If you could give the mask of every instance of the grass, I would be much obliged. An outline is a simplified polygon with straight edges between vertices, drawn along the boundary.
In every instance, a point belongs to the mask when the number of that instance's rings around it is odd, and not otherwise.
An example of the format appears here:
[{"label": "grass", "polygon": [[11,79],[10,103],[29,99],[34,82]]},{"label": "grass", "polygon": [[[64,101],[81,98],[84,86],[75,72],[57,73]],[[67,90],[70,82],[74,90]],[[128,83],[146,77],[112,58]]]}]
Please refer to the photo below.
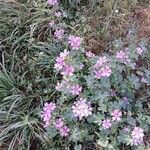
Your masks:
[{"label": "grass", "polygon": [[[1,149],[15,150],[16,149],[24,150],[45,149],[49,149],[48,146],[52,141],[45,135],[44,131],[39,122],[39,116],[44,101],[51,99],[55,99],[59,96],[55,92],[54,86],[58,77],[53,71],[53,65],[55,57],[62,47],[58,49],[51,39],[51,33],[48,27],[48,21],[53,18],[50,11],[42,1],[22,1],[9,0],[9,1],[0,1],[0,50],[1,54],[0,73],[0,111],[1,115],[0,120],[0,139]],[[134,9],[142,5],[148,7],[149,6],[149,1],[145,2],[136,0],[115,0],[97,1],[97,0],[86,2],[86,7],[84,2],[72,0],[71,5],[67,1],[63,1],[64,8],[69,12],[76,13],[78,9],[86,19],[87,23],[83,23],[83,26],[78,28],[78,30],[74,29],[78,33],[84,28],[88,29],[80,34],[84,35],[88,35],[86,40],[87,42],[87,49],[100,53],[106,49],[110,41],[125,36],[131,23],[130,20]],[[100,1],[99,5],[95,4]],[[35,148],[31,146],[35,144]],[[40,52],[44,53],[42,56]]]},{"label": "grass", "polygon": [[[41,107],[46,99],[54,96],[55,92],[53,86],[57,78],[52,71],[54,57],[57,53],[54,48],[49,54],[49,49],[52,49],[53,45],[49,45],[48,42],[43,43],[41,38],[47,38],[47,33],[49,33],[49,30],[44,30],[45,26],[45,22],[49,19],[45,13],[44,6],[40,6],[40,4],[36,7],[29,3],[26,4],[13,1],[11,2],[0,2],[1,18],[1,32],[1,37],[0,35],[1,43],[2,61],[0,66],[1,70],[0,75],[0,108],[1,112],[0,123],[0,143],[2,143],[2,149],[6,149],[6,146],[9,150],[20,149],[30,149],[34,142],[40,141],[37,146],[50,141],[44,134],[44,132],[39,123],[37,115],[40,113]],[[44,52],[43,56],[40,55],[39,52]],[[43,91],[44,87],[48,91]],[[46,97],[42,100],[41,96]],[[51,70],[50,72],[47,70]]]},{"label": "grass", "polygon": [[[138,18],[135,18],[135,13],[138,9],[138,11],[143,11],[144,8],[148,8],[150,6],[148,1],[146,2],[134,0],[133,1],[129,0],[122,0],[124,1],[116,0],[117,1],[110,0],[106,0],[108,1],[103,1],[98,5],[93,8],[95,9],[91,9],[91,7],[90,7],[83,12],[84,16],[86,16],[87,20],[88,20],[89,32],[87,32],[87,49],[88,49],[97,53],[106,52],[109,48],[109,44],[116,39],[120,39],[124,40],[126,37],[129,31],[135,28],[136,29],[140,31],[141,29],[142,31],[143,25],[139,27],[139,23]],[[140,38],[147,38],[147,34],[143,34]],[[144,24],[146,20],[142,23]],[[141,13],[139,13],[140,17]],[[141,16],[144,17],[144,15]]]}]

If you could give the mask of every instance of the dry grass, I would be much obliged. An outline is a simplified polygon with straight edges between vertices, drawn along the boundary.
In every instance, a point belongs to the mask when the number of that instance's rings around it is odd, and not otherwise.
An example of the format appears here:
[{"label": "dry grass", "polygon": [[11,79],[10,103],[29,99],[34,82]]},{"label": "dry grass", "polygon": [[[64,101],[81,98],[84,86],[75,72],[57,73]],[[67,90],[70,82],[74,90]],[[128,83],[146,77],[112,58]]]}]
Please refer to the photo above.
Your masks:
[{"label": "dry grass", "polygon": [[150,8],[146,8],[140,7],[136,9],[134,15],[135,23],[138,28],[138,34],[139,38],[146,38],[150,43]]},{"label": "dry grass", "polygon": [[85,13],[88,19],[88,25],[90,26],[90,30],[87,34],[86,42],[87,44],[87,50],[89,50],[95,53],[101,54],[103,51],[107,52],[109,43],[113,41],[114,39],[125,38],[130,28],[134,26],[137,27],[138,31],[137,31],[139,39],[144,38],[148,39],[150,42],[150,8],[148,8],[149,4],[150,1],[146,1],[142,2],[138,1],[123,0],[123,1],[118,0],[116,1],[109,0],[104,2],[96,8],[93,13],[91,10],[90,10]]}]

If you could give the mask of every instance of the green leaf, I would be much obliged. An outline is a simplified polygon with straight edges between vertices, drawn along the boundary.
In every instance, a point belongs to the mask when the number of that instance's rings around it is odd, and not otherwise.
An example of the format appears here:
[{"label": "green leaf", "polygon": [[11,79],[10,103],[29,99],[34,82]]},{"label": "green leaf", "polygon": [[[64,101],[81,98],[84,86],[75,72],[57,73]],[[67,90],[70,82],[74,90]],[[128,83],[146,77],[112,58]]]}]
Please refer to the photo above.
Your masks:
[{"label": "green leaf", "polygon": [[72,133],[70,137],[71,141],[76,142],[80,140],[81,138],[81,133],[78,128],[74,128],[72,131]]},{"label": "green leaf", "polygon": [[99,139],[97,142],[98,145],[105,148],[108,146],[108,140],[105,140]]},{"label": "green leaf", "polygon": [[130,136],[124,133],[120,134],[122,135],[117,136],[118,141],[121,143],[128,143],[126,142],[130,141]]},{"label": "green leaf", "polygon": [[81,150],[82,146],[79,144],[80,145],[75,145],[74,148],[74,150]]},{"label": "green leaf", "polygon": [[110,84],[110,79],[106,77],[102,77],[104,78],[101,78],[100,82],[102,87],[110,90],[111,85]]},{"label": "green leaf", "polygon": [[93,116],[91,116],[87,118],[88,123],[94,123],[95,119]]},{"label": "green leaf", "polygon": [[133,126],[137,125],[136,124],[136,120],[133,118],[129,116],[127,118],[127,123]]},{"label": "green leaf", "polygon": [[133,85],[134,85],[135,89],[139,89],[139,88],[141,84],[140,85],[140,80],[139,79],[136,75],[132,74],[132,75],[128,77],[128,78]]},{"label": "green leaf", "polygon": [[49,127],[46,131],[47,134],[50,139],[55,137],[57,135],[57,131],[56,128],[53,127]]},{"label": "green leaf", "polygon": [[95,123],[97,123],[101,124],[102,122],[102,120],[104,117],[105,116],[100,113],[99,113],[94,115],[95,121]]}]

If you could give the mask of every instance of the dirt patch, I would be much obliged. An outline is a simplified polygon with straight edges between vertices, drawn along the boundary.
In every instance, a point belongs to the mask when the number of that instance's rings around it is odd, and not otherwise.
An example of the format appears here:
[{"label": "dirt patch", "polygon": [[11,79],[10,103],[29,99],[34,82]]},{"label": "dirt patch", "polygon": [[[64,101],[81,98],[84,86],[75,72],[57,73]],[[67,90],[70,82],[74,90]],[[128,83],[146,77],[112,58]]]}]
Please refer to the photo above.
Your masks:
[{"label": "dirt patch", "polygon": [[[147,8],[140,6],[130,10],[125,13],[120,11],[116,13],[115,12],[110,20],[109,21],[108,16],[95,16],[91,17],[88,23],[88,24],[91,29],[87,34],[86,39],[86,45],[87,45],[86,49],[98,54],[102,54],[103,52],[107,52],[109,43],[113,41],[114,39],[123,38],[121,39],[126,39],[130,28],[134,26],[137,30],[137,35],[138,41],[142,39],[142,38],[147,40],[150,44],[150,8]],[[99,34],[99,29],[102,30],[103,30],[104,28],[105,32],[104,34]]]},{"label": "dirt patch", "polygon": [[139,39],[142,38],[143,38],[147,39],[150,44],[150,8],[144,8],[140,7],[142,8],[138,8],[135,10],[134,17],[135,23],[138,28],[138,33]]},{"label": "dirt patch", "polygon": [[106,42],[108,41],[101,39],[103,38],[100,38],[96,36],[92,36],[90,37],[88,36],[85,41],[86,41],[87,47],[86,45],[86,50],[89,51],[90,51],[96,54],[100,54],[105,51],[106,47]]},{"label": "dirt patch", "polygon": [[87,46],[86,49],[91,51],[97,54],[101,54],[108,51],[108,46],[110,42],[114,41],[114,39],[121,38],[125,37],[130,23],[128,17],[129,19],[129,14],[124,14],[120,12],[121,13],[116,14],[111,18],[107,16],[95,16],[91,17],[88,23],[90,30],[85,37]]}]

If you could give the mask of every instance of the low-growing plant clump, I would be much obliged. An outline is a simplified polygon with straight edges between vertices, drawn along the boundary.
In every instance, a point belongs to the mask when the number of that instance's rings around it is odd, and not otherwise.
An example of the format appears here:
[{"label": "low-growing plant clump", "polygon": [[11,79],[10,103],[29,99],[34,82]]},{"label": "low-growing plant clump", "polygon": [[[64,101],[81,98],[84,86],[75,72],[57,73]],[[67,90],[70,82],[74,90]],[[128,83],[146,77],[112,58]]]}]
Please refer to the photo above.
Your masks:
[{"label": "low-growing plant clump", "polygon": [[71,6],[67,9],[64,7],[70,4],[65,1],[49,0],[47,1],[33,1],[30,7],[28,2],[26,5],[15,2],[7,3],[0,3],[4,17],[2,25],[1,46],[0,81],[0,109],[1,113],[0,122],[0,148],[12,150],[37,150],[41,149],[46,150],[78,150],[87,149],[98,150],[102,149],[119,150],[145,150],[149,148],[150,144],[149,132],[150,118],[149,114],[150,104],[150,67],[149,58],[150,60],[149,46],[146,40],[140,39],[139,41],[136,31],[132,27],[128,30],[128,34],[124,38],[116,39],[110,44],[105,53],[98,54],[86,49],[85,37],[89,29],[86,18],[76,11],[77,8]]}]

